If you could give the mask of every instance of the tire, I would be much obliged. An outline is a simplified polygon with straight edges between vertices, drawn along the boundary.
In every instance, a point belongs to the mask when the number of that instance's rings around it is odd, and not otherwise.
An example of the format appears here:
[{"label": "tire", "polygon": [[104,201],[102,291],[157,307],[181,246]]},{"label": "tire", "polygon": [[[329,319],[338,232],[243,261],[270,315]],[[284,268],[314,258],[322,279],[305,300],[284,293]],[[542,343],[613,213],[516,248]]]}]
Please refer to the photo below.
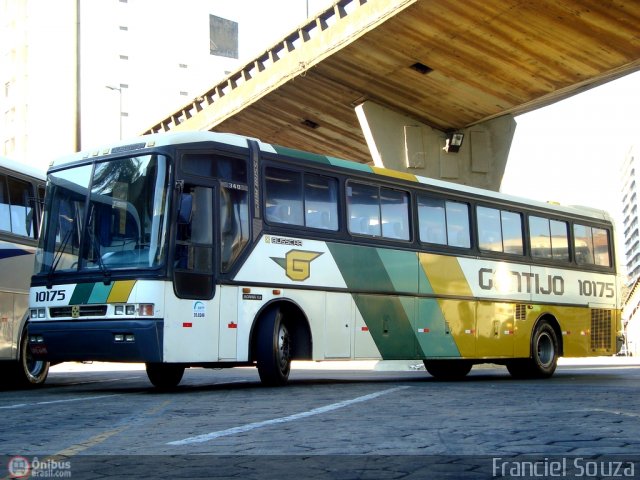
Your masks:
[{"label": "tire", "polygon": [[287,383],[291,366],[292,339],[281,312],[278,308],[273,308],[265,313],[265,315],[261,318],[257,327],[257,334],[255,338],[256,345],[255,356],[257,363],[258,372],[262,383],[267,386],[281,386]]},{"label": "tire", "polygon": [[184,366],[174,364],[156,363],[146,363],[146,373],[151,383],[158,389],[171,389],[177,387],[183,376],[185,370]]},{"label": "tire", "polygon": [[555,331],[549,322],[545,321],[541,321],[536,327],[532,336],[531,343],[531,357],[528,359],[518,359],[508,362],[506,365],[509,372],[514,378],[548,378],[552,376],[556,370],[559,353],[559,348],[558,339]]},{"label": "tire", "polygon": [[464,360],[424,360],[423,362],[428,373],[439,380],[461,380],[469,373],[473,365],[472,362]]},{"label": "tire", "polygon": [[46,361],[34,359],[29,349],[28,336],[26,329],[21,336],[19,355],[19,359],[12,367],[11,383],[16,386],[29,388],[43,385],[48,375],[50,363]]}]

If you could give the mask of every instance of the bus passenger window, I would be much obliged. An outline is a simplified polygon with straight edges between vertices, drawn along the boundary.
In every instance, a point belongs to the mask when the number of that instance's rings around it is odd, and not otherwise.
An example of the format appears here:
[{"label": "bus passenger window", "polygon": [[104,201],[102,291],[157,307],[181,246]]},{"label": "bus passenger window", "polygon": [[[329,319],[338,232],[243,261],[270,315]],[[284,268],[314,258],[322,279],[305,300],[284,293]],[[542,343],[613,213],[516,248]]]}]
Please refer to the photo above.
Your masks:
[{"label": "bus passenger window", "polygon": [[338,192],[337,179],[325,177],[319,175],[305,174],[304,181],[305,226],[309,227],[335,231],[338,230],[338,202],[337,200]]},{"label": "bus passenger window", "polygon": [[0,175],[0,230],[11,232],[10,209],[9,195],[8,193],[5,175]]},{"label": "bus passenger window", "polygon": [[592,231],[594,251],[594,256],[595,264],[601,266],[611,266],[609,248],[609,239],[607,230],[597,228],[593,228]]},{"label": "bus passenger window", "polygon": [[351,182],[347,188],[347,199],[349,222],[349,229],[350,233],[373,236],[380,236],[380,208],[378,187],[370,185],[359,184]]},{"label": "bus passenger window", "polygon": [[382,236],[386,238],[405,240],[409,240],[410,236],[409,232],[408,209],[409,198],[408,193],[384,188],[380,188]]},{"label": "bus passenger window", "polygon": [[550,259],[562,261],[569,261],[567,225],[566,222],[534,216],[529,216],[529,237],[532,257],[542,259]]},{"label": "bus passenger window", "polygon": [[610,257],[609,238],[607,230],[578,224],[574,224],[574,243],[576,262],[582,265],[586,264],[604,266],[611,266]]},{"label": "bus passenger window", "polygon": [[569,261],[569,251],[568,228],[567,222],[554,220],[550,220],[550,225],[551,241],[552,255],[554,260]]},{"label": "bus passenger window", "polygon": [[470,248],[469,209],[467,204],[420,195],[418,198],[418,219],[420,227],[420,239],[422,242],[464,248]]},{"label": "bus passenger window", "polygon": [[303,205],[302,176],[299,172],[295,172],[271,167],[266,167],[266,174],[265,197],[266,220],[270,222],[297,225],[303,225]]},{"label": "bus passenger window", "polygon": [[523,249],[522,224],[521,215],[517,213],[505,211],[501,211],[501,217],[503,237],[504,253],[521,255],[524,253]]},{"label": "bus passenger window", "polygon": [[502,235],[500,221],[500,214],[499,210],[485,207],[479,207],[477,209],[477,215],[479,246],[481,250],[497,252],[502,252]]},{"label": "bus passenger window", "polygon": [[522,221],[520,213],[479,206],[477,209],[478,219],[478,225],[479,245],[481,250],[521,255],[523,254]]}]

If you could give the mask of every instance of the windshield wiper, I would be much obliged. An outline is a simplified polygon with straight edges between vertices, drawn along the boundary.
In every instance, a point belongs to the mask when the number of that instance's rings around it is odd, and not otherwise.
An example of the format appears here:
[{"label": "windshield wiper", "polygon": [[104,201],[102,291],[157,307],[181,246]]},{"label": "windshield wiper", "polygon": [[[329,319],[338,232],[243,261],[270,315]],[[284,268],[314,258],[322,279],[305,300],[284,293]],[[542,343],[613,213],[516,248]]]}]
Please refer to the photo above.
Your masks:
[{"label": "windshield wiper", "polygon": [[100,246],[95,233],[90,233],[92,242],[97,260],[97,263],[104,277],[103,281],[104,285],[108,285],[111,283],[110,274],[102,259],[102,256],[100,250]]},{"label": "windshield wiper", "polygon": [[53,284],[53,275],[62,257],[63,253],[70,238],[73,232],[73,228],[70,228],[63,239],[59,247],[55,252],[52,264],[47,274],[47,288],[51,288]]}]

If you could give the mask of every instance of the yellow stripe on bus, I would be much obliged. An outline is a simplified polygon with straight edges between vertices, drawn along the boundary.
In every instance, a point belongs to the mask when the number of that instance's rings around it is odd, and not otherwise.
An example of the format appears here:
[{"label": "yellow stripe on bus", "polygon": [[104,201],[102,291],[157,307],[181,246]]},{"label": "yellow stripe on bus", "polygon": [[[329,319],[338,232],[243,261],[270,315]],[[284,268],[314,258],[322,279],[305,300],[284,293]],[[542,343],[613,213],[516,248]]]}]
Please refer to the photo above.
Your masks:
[{"label": "yellow stripe on bus", "polygon": [[123,303],[127,302],[137,280],[126,280],[124,281],[116,281],[107,299],[107,303]]},{"label": "yellow stripe on bus", "polygon": [[373,172],[377,174],[399,179],[402,179],[414,182],[418,181],[416,176],[412,174],[404,172],[401,172],[380,167],[371,166]]},{"label": "yellow stripe on bus", "polygon": [[436,295],[448,295],[469,297],[473,296],[464,274],[456,257],[450,256],[421,253],[419,255],[420,263],[433,290]]}]

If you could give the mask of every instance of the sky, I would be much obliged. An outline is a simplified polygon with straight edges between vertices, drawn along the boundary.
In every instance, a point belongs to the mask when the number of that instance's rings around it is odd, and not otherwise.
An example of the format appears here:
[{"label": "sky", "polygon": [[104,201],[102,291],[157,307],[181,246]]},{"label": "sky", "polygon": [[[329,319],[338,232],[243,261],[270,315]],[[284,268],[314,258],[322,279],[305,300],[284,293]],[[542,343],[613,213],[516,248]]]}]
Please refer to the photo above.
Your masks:
[{"label": "sky", "polygon": [[516,117],[517,126],[513,140],[501,189],[502,192],[544,201],[556,201],[562,204],[583,205],[604,209],[618,219],[621,215],[621,166],[632,146],[640,147],[640,72],[636,72],[543,108]]}]

